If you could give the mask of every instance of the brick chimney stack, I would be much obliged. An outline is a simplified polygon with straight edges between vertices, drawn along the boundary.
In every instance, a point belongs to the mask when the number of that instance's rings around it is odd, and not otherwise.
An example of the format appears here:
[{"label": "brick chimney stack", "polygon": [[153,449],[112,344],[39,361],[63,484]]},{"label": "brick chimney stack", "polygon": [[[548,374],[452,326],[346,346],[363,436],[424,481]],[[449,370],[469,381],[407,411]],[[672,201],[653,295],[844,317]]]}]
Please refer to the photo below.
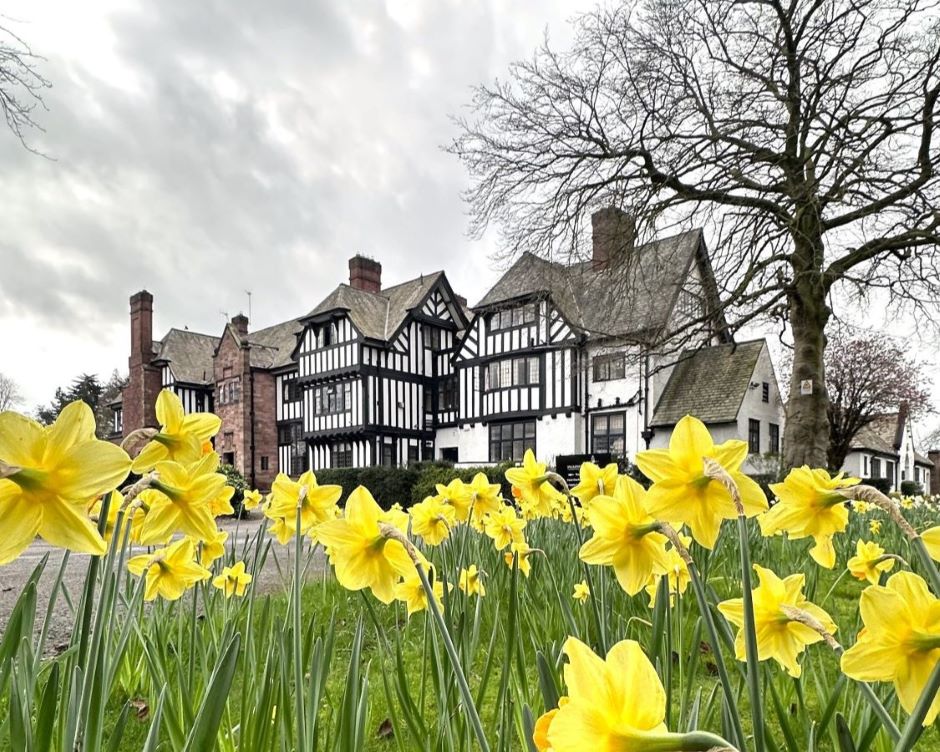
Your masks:
[{"label": "brick chimney stack", "polygon": [[131,350],[128,362],[129,368],[128,384],[123,391],[123,424],[125,436],[135,429],[156,425],[155,402],[161,386],[160,370],[150,364],[154,356],[153,345],[153,296],[145,289],[130,297]]},{"label": "brick chimney stack", "polygon": [[634,216],[620,209],[611,206],[598,210],[592,214],[592,259],[595,268],[607,267],[621,258],[634,247],[636,236],[636,222]]},{"label": "brick chimney stack", "polygon": [[240,313],[231,319],[231,323],[236,332],[243,343],[247,342],[248,333],[249,319],[244,314]]},{"label": "brick chimney stack", "polygon": [[379,262],[358,254],[349,259],[349,283],[351,287],[368,292],[377,293],[381,292],[381,274],[382,268]]}]

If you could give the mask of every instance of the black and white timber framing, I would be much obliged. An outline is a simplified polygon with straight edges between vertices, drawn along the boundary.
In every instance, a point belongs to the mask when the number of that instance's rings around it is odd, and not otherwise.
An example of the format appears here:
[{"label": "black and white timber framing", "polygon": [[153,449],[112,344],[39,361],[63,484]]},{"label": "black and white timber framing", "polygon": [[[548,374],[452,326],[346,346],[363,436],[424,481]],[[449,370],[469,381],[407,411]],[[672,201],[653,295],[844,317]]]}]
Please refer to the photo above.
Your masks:
[{"label": "black and white timber framing", "polygon": [[[297,372],[280,376],[278,394],[284,392],[280,384],[294,378],[300,387],[300,403],[279,403],[278,421],[301,420],[302,434],[309,447],[309,466],[313,469],[384,464],[395,465],[433,458],[436,427],[455,424],[458,419],[456,382],[454,378],[453,357],[458,335],[468,325],[463,310],[443,274],[438,274],[415,306],[411,307],[393,329],[384,332],[364,331],[355,324],[355,313],[341,306],[318,311],[302,320],[304,326],[295,353]],[[368,295],[377,299],[369,304],[390,307],[383,294],[358,291],[358,296]]]}]

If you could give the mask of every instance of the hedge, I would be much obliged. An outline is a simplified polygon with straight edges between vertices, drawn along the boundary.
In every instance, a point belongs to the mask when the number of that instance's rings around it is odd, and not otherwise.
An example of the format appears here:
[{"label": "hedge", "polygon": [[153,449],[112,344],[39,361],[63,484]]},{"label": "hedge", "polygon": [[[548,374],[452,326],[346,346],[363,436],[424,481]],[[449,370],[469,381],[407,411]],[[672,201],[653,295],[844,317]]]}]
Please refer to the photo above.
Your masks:
[{"label": "hedge", "polygon": [[322,485],[339,485],[343,488],[342,503],[359,484],[365,486],[384,510],[397,503],[406,508],[436,493],[436,484],[446,484],[457,477],[469,483],[478,472],[483,472],[491,483],[500,483],[504,497],[511,498],[509,486],[503,475],[510,464],[468,468],[455,468],[447,462],[416,463],[406,467],[391,467],[379,466],[359,468],[325,469],[316,472],[317,482]]}]

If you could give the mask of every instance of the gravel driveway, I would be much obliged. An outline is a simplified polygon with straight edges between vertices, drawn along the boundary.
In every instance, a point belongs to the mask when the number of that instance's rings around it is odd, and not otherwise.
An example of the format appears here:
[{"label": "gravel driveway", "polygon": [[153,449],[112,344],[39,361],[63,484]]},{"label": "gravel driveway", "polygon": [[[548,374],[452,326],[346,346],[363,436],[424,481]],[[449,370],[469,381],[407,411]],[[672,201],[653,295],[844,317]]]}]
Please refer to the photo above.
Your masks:
[{"label": "gravel driveway", "polygon": [[[37,628],[41,627],[51,592],[63,558],[63,552],[37,539],[18,559],[0,568],[0,636],[30,574],[44,555],[51,554],[39,583],[37,606]],[[290,577],[293,558],[288,547],[281,547],[275,541],[258,581],[261,592],[283,592],[286,586],[281,574]],[[60,593],[53,611],[46,648],[47,652],[54,652],[69,641],[73,622],[73,615],[64,597]],[[229,532],[228,546],[237,541],[237,552],[254,537],[259,527],[268,521],[257,515],[237,521],[228,517],[219,521],[219,528]],[[63,585],[76,607],[84,585],[89,556],[72,553],[63,577]],[[325,557],[319,549],[308,570],[307,579],[318,578],[326,569]],[[135,547],[130,555],[147,551],[142,547]]]}]

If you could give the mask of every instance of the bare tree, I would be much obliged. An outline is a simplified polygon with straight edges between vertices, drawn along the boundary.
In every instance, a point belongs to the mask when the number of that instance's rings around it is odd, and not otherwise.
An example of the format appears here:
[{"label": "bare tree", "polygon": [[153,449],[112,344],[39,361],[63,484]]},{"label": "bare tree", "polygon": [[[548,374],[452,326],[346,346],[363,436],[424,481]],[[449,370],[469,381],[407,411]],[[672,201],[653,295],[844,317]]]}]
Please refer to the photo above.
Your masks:
[{"label": "bare tree", "polygon": [[0,109],[8,127],[27,149],[35,151],[26,141],[25,134],[30,129],[43,130],[33,116],[37,107],[44,108],[42,94],[44,89],[49,88],[52,84],[37,70],[42,58],[34,53],[28,44],[12,30],[8,19],[0,15]]},{"label": "bare tree", "polygon": [[830,438],[828,457],[829,468],[835,471],[841,468],[857,434],[884,414],[896,412],[903,408],[908,410],[911,417],[922,416],[931,409],[927,378],[923,372],[896,340],[884,334],[871,332],[851,334],[837,328],[829,337],[825,360],[828,383]]},{"label": "bare tree", "polygon": [[15,407],[19,406],[23,401],[18,385],[12,378],[0,373],[0,412],[11,410]]},{"label": "bare tree", "polygon": [[503,231],[505,253],[511,257],[525,250],[568,261],[585,257],[585,219],[598,207],[615,203],[635,211],[641,237],[667,225],[708,224],[713,234],[712,257],[725,313],[734,330],[757,320],[788,324],[795,348],[784,447],[787,465],[825,463],[829,436],[824,354],[834,292],[866,293],[881,287],[920,316],[932,314],[931,301],[940,300],[940,146],[937,142],[940,88],[940,31],[935,4],[925,0],[643,0],[620,7],[600,9],[577,18],[573,47],[561,54],[546,41],[531,60],[512,66],[509,79],[476,89],[473,115],[458,120],[461,132],[450,148],[467,166],[473,180],[468,195],[475,234],[496,223]]}]

